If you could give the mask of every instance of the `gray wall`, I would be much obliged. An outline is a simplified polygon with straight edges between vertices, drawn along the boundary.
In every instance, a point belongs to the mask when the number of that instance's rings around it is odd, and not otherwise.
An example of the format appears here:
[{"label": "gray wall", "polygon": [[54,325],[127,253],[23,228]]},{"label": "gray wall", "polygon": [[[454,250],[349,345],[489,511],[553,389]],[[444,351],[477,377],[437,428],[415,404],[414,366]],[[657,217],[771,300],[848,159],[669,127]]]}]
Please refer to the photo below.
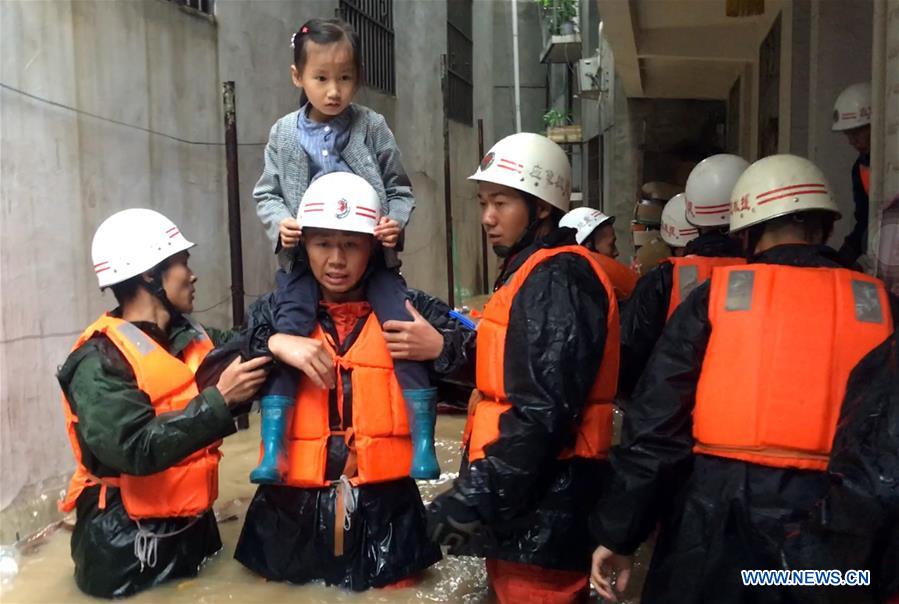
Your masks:
[{"label": "gray wall", "polygon": [[810,25],[811,13],[811,0],[794,0],[792,7],[792,48],[784,48],[783,52],[789,53],[791,62],[790,135],[790,152],[802,156],[808,156],[809,130],[809,83],[811,56],[811,29]]},{"label": "gray wall", "polygon": [[[441,75],[441,55],[446,52],[446,8],[443,2],[416,2],[412,0],[396,0],[394,4],[396,29],[396,50],[397,98],[391,98],[367,90],[358,96],[358,101],[383,113],[395,134],[402,153],[405,169],[411,178],[416,199],[416,208],[406,235],[403,273],[411,286],[427,290],[441,296],[447,296],[443,187],[444,181]],[[400,32],[415,32],[419,35],[400,35]]]},{"label": "gray wall", "polygon": [[615,77],[612,112],[614,125],[604,133],[604,141],[605,165],[602,174],[602,178],[609,180],[602,210],[607,214],[616,216],[615,227],[620,255],[619,260],[628,264],[633,256],[633,240],[629,230],[637,191],[639,175],[638,146],[641,140],[636,118],[632,116],[632,105],[626,95],[620,78]]},{"label": "gray wall", "polygon": [[830,1],[812,2],[810,24],[811,29],[810,46],[813,60],[809,62],[809,89],[814,93],[808,95],[808,157],[822,169],[829,180],[843,217],[836,225],[831,244],[838,248],[854,224],[850,169],[858,154],[848,144],[843,134],[831,132],[833,104],[840,92],[851,83],[871,80],[873,2],[846,2]]},{"label": "gray wall", "polygon": [[[473,6],[474,70],[474,128],[471,142],[465,146],[469,159],[465,160],[463,165],[455,164],[463,177],[473,173],[480,161],[477,144],[477,119],[483,119],[483,143],[485,152],[500,138],[496,119],[508,114],[510,108],[494,104],[496,90],[493,86],[497,78],[511,72],[502,70],[495,62],[499,46],[504,41],[495,39],[496,25],[502,18],[497,9],[501,3],[491,0],[474,0]],[[464,186],[470,187],[463,195],[461,203],[465,205],[462,211],[466,218],[466,239],[460,243],[467,249],[475,248],[480,255],[482,228],[480,224],[480,213],[476,195],[476,186],[465,181]],[[488,246],[487,282],[490,289],[498,271],[498,259]],[[482,291],[477,285],[482,283],[484,267],[478,262],[477,283],[473,290]],[[511,34],[509,34],[507,49],[511,49]],[[457,179],[452,186],[457,187],[461,180]],[[503,136],[512,132],[503,132]]]},{"label": "gray wall", "polygon": [[[495,142],[515,132],[515,114],[512,23],[512,3],[508,0],[474,0],[474,74],[475,82],[474,115],[475,122],[470,137],[456,137],[459,130],[457,123],[451,126],[454,174],[453,189],[458,278],[462,293],[481,291],[481,263],[475,259],[481,252],[479,217],[475,186],[464,179],[475,170],[480,159],[477,150],[477,118],[484,118],[484,149],[488,151]],[[542,117],[546,110],[546,66],[538,61],[543,44],[537,3],[527,0],[519,0],[517,4],[521,123],[523,132],[544,132]],[[498,259],[488,248],[488,282],[491,287],[497,273]],[[457,250],[466,250],[460,256]]]},{"label": "gray wall", "polygon": [[[543,45],[538,7],[537,3],[527,0],[518,0],[517,5],[518,13],[519,69],[522,132],[544,132],[542,117],[546,110],[546,67],[538,61]],[[494,3],[493,40],[493,58],[494,88],[493,102],[495,118],[493,135],[496,141],[515,132],[515,119],[513,53],[511,11],[511,2],[503,0]]]},{"label": "gray wall", "polygon": [[[0,465],[0,506],[5,507],[21,492],[23,496],[63,485],[63,476],[73,465],[64,431],[58,387],[53,376],[81,329],[114,303],[110,294],[100,295],[91,266],[89,245],[95,228],[106,216],[126,207],[141,206],[158,209],[183,226],[185,235],[200,244],[191,262],[201,276],[196,308],[215,307],[200,316],[203,321],[224,326],[228,319],[228,305],[214,305],[228,294],[223,158],[216,27],[210,20],[187,14],[171,4],[155,0],[144,2],[2,2],[0,79],[4,84],[70,108],[57,106],[2,89],[2,224],[0,234],[3,297],[0,373],[2,415]],[[72,108],[103,117],[97,118],[76,112]]]}]

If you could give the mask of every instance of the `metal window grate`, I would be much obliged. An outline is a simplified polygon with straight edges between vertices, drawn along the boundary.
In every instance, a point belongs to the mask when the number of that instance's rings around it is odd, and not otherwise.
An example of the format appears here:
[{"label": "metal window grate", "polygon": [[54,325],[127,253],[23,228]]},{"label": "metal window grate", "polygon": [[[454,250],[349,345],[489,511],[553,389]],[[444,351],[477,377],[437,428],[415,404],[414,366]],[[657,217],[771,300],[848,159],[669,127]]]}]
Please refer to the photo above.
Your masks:
[{"label": "metal window grate", "polygon": [[467,125],[473,125],[473,79],[472,0],[447,0],[447,37],[448,59],[448,118]]},{"label": "metal window grate", "polygon": [[168,0],[169,2],[195,10],[206,15],[213,16],[214,0]]},{"label": "metal window grate", "polygon": [[339,7],[340,16],[351,25],[359,35],[364,68],[364,79],[367,86],[391,95],[395,95],[395,51],[393,21],[393,0],[340,0]]}]

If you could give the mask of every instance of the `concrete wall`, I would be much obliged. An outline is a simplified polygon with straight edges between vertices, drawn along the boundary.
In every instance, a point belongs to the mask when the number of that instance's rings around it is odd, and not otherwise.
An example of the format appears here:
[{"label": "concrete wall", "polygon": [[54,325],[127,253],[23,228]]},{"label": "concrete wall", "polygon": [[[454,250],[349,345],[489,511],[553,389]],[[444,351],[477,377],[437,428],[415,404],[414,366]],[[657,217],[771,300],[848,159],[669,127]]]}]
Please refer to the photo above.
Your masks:
[{"label": "concrete wall", "polygon": [[[480,292],[482,279],[480,258],[480,218],[476,198],[476,187],[464,179],[477,168],[477,118],[484,119],[484,150],[488,150],[498,140],[515,132],[514,72],[513,66],[512,13],[510,0],[474,0],[474,79],[475,83],[474,114],[475,123],[470,136],[458,136],[462,129],[458,124],[451,124],[453,158],[454,226],[457,255],[457,279],[463,295],[468,290]],[[542,117],[546,110],[546,66],[538,61],[543,44],[537,3],[526,0],[517,2],[521,124],[524,132],[544,132]],[[497,274],[498,259],[489,248],[487,275],[490,288]]]},{"label": "concrete wall", "polygon": [[[517,4],[518,18],[519,70],[522,132],[541,132],[545,130],[542,117],[547,110],[546,95],[546,66],[539,62],[539,56],[542,49],[542,37],[538,4],[527,0],[519,0]],[[515,132],[515,119],[511,1],[494,2],[493,41],[493,54],[494,94],[493,99],[494,115],[493,136],[495,141]]]},{"label": "concrete wall", "polygon": [[[419,2],[415,0],[394,0],[394,19],[397,26],[396,51],[397,94],[395,98],[369,91],[359,94],[359,101],[385,114],[394,132],[403,155],[404,165],[412,180],[416,201],[416,209],[406,235],[403,272],[409,285],[448,299],[446,249],[444,140],[443,133],[443,101],[441,85],[441,56],[446,53],[446,5],[441,2]],[[450,121],[450,181],[454,236],[453,258],[456,304],[461,304],[461,297],[480,293],[480,260],[479,217],[473,200],[475,193],[473,185],[466,180],[478,162],[476,121],[472,126]],[[485,35],[490,21],[487,2],[477,2],[474,6],[473,20],[475,43],[475,119],[479,117],[480,109],[490,97],[491,90],[486,80],[493,72],[479,65],[480,45],[491,46]],[[417,35],[400,35],[404,32],[412,32]]]},{"label": "concrete wall", "polygon": [[886,204],[899,196],[899,53],[894,51],[899,48],[899,0],[888,0],[879,2],[879,20],[881,31],[876,40],[877,45],[875,67],[879,71],[874,78],[875,85],[872,94],[874,98],[874,117],[873,129],[880,134],[875,134],[875,146],[872,152],[880,170],[880,186],[872,190],[879,203]]},{"label": "concrete wall", "polygon": [[[497,116],[505,116],[508,112],[508,107],[494,105],[495,94],[494,83],[497,77],[504,77],[506,73],[496,65],[495,57],[500,50],[496,47],[503,42],[494,38],[495,23],[501,19],[497,10],[499,4],[493,0],[474,0],[473,6],[474,72],[474,111],[475,127],[473,131],[473,147],[471,143],[465,148],[470,148],[470,159],[457,166],[460,171],[472,174],[480,161],[477,144],[477,119],[483,119],[483,145],[485,153],[498,139]],[[463,196],[461,203],[467,205],[463,211],[466,217],[465,227],[466,233],[475,233],[477,250],[481,249],[481,234],[483,230],[480,224],[480,212],[476,195],[476,186],[472,186]],[[486,271],[488,289],[485,293],[489,292],[498,273],[498,259],[488,245],[486,269],[479,263],[479,271]],[[470,249],[472,239],[467,239],[461,244]],[[478,274],[477,283],[482,283],[484,276]],[[507,48],[511,51],[511,40]],[[468,212],[473,212],[470,218]]]},{"label": "concrete wall", "polygon": [[788,51],[783,54],[790,62],[790,78],[783,78],[791,86],[786,98],[789,102],[785,110],[790,114],[789,133],[785,149],[792,153],[802,156],[808,156],[809,130],[809,114],[808,110],[810,93],[809,87],[811,26],[811,0],[796,0],[788,9],[790,13],[790,27],[784,27],[784,32],[790,32],[790,42],[783,45]]},{"label": "concrete wall", "polygon": [[53,2],[2,2],[0,82],[47,101],[2,89],[2,225],[0,229],[3,302],[0,342],[0,404],[2,408],[0,467],[0,506],[49,488],[59,488],[72,466],[54,374],[80,331],[102,311],[115,305],[111,295],[98,293],[88,248],[95,228],[106,216],[126,207],[142,206],[158,209],[183,226],[183,233],[200,244],[190,262],[201,276],[196,308],[213,307],[199,317],[212,324],[227,324],[229,306],[215,304],[228,295],[227,239],[218,65],[216,56],[217,32],[214,23],[159,0],[121,3],[57,1]]},{"label": "concrete wall", "polygon": [[638,149],[641,139],[637,120],[632,114],[632,105],[626,95],[622,81],[615,77],[612,112],[614,124],[604,135],[604,156],[603,179],[608,180],[608,187],[604,192],[604,204],[603,211],[607,214],[616,216],[615,228],[620,255],[619,260],[628,264],[633,256],[633,241],[630,231],[630,222],[638,189],[639,174]]},{"label": "concrete wall", "polygon": [[446,13],[444,3],[419,3],[412,0],[394,2],[394,17],[398,31],[431,32],[427,35],[396,37],[397,98],[392,98],[368,90],[358,96],[358,101],[384,114],[394,132],[403,155],[404,166],[411,179],[416,199],[416,208],[406,236],[403,273],[411,286],[427,290],[441,296],[447,296],[443,184],[444,180],[441,74],[441,56],[446,50]]},{"label": "concrete wall", "polygon": [[899,53],[895,52],[899,45],[899,0],[877,0],[874,9],[872,101],[871,197],[872,207],[870,216],[871,248],[878,256],[876,267],[878,277],[882,278],[893,293],[899,294],[899,211]]},{"label": "concrete wall", "polygon": [[[457,306],[461,306],[462,300],[478,294],[489,293],[490,289],[483,291],[482,274],[483,276],[481,244],[480,208],[477,199],[477,184],[466,179],[474,171],[479,162],[477,138],[477,130],[450,120],[449,125],[452,178],[451,182],[453,225],[453,252],[455,283],[455,301]],[[494,254],[488,249],[488,272],[489,270],[489,258]],[[441,211],[443,207],[441,191]]]},{"label": "concrete wall", "polygon": [[813,94],[809,95],[808,116],[808,157],[820,167],[828,178],[843,216],[837,223],[831,243],[838,248],[854,224],[850,169],[858,154],[848,145],[844,135],[831,132],[833,104],[840,92],[851,83],[871,80],[873,2],[845,3],[831,0],[812,3],[810,19],[811,32],[810,43],[812,61],[810,62],[809,87]]}]

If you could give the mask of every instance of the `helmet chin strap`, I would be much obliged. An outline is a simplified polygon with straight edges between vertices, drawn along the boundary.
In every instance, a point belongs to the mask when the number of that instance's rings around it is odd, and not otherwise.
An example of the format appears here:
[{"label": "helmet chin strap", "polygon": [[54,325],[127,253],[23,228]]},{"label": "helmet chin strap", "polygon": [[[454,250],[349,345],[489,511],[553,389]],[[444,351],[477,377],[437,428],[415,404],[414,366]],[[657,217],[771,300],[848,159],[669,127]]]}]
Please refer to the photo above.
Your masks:
[{"label": "helmet chin strap", "polygon": [[158,299],[173,318],[182,314],[172,303],[167,296],[163,286],[162,271],[157,268],[151,269],[150,281],[140,280],[141,284],[146,288],[148,292]]}]

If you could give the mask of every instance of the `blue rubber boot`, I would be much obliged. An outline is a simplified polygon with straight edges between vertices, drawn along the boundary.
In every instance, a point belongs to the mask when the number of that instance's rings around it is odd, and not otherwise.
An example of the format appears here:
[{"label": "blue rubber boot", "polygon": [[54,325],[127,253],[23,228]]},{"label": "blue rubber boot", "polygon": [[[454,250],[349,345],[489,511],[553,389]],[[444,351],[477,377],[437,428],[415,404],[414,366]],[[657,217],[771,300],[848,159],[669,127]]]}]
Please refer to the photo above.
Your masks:
[{"label": "blue rubber boot", "polygon": [[435,479],[440,476],[440,470],[435,451],[434,442],[434,435],[436,419],[436,408],[437,388],[403,390],[413,445],[413,458],[410,474],[412,478],[422,480]]},{"label": "blue rubber boot", "polygon": [[257,484],[281,484],[283,479],[283,472],[286,467],[285,442],[285,434],[294,402],[291,397],[276,395],[271,395],[262,397],[260,404],[262,420],[261,427],[261,436],[263,452],[263,457],[259,465],[250,473],[250,482]]}]

